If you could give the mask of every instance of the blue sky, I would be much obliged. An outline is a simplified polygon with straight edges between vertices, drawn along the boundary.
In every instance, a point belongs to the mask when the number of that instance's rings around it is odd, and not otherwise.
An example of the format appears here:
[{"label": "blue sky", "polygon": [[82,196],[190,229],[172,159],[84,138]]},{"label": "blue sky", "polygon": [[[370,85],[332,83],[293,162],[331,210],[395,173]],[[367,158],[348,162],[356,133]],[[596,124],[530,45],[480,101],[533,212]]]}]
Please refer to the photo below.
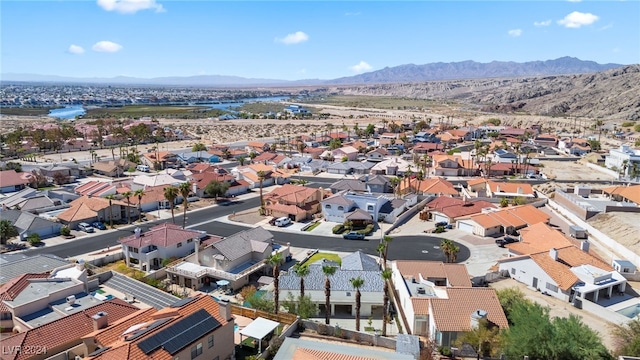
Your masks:
[{"label": "blue sky", "polygon": [[253,78],[294,80],[299,79],[331,79],[408,63],[418,64],[472,60],[481,62],[546,60],[567,56],[604,63],[640,64],[640,1],[402,1],[344,1],[221,1],[105,0],[48,1],[2,0],[0,4],[1,73],[27,73],[83,77],[111,77],[120,75],[142,77],[209,75],[232,75]]}]

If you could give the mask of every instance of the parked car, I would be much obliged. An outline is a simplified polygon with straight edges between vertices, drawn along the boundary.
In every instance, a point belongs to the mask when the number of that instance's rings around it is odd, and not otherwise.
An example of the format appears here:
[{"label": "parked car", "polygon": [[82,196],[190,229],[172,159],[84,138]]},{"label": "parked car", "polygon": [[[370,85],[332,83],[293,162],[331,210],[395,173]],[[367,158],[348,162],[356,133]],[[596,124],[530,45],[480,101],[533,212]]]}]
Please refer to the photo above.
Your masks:
[{"label": "parked car", "polygon": [[518,239],[511,237],[507,236],[502,239],[499,239],[495,241],[498,246],[503,247],[505,246],[503,245],[514,243],[519,241]]},{"label": "parked car", "polygon": [[90,224],[82,222],[84,223],[78,223],[78,228],[81,232],[82,231],[89,233],[93,233],[95,231],[93,227]]},{"label": "parked car", "polygon": [[104,223],[97,221],[91,224],[92,227],[102,230],[106,230],[106,227]]},{"label": "parked car", "polygon": [[352,240],[364,240],[366,235],[353,231],[350,232],[343,235],[344,240],[345,239]]},{"label": "parked car", "polygon": [[438,222],[434,225],[437,227],[441,227],[439,226],[446,227],[448,224],[448,222],[444,221],[440,221],[442,222]]},{"label": "parked car", "polygon": [[290,219],[287,217],[282,217],[277,219],[274,221],[275,226],[281,227],[284,227],[292,223],[291,219]]}]

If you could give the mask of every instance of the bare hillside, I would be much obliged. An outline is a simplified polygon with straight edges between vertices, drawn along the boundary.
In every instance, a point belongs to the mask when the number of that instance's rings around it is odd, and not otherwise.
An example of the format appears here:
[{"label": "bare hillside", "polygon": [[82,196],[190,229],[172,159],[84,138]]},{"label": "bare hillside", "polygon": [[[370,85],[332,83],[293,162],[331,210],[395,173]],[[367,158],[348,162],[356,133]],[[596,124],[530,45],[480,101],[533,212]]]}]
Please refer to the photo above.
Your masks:
[{"label": "bare hillside", "polygon": [[492,79],[479,79],[393,84],[389,83],[370,85],[338,85],[324,87],[328,93],[347,95],[364,95],[405,97],[423,99],[452,99],[475,105],[483,111],[508,113],[521,112],[538,115],[559,116],[574,116],[612,120],[640,120],[640,65],[631,65],[624,67],[591,74]]}]

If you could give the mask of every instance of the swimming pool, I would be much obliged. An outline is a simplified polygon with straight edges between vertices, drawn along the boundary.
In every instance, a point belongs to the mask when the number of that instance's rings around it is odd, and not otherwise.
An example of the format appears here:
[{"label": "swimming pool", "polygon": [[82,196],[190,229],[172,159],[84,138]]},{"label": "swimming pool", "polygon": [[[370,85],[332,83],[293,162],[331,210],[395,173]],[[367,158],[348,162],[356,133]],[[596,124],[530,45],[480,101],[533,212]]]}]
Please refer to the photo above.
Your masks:
[{"label": "swimming pool", "polygon": [[239,330],[239,326],[236,324],[234,324],[234,332],[237,332]]},{"label": "swimming pool", "polygon": [[618,313],[632,319],[639,315],[640,315],[640,304],[636,304],[616,311]]}]

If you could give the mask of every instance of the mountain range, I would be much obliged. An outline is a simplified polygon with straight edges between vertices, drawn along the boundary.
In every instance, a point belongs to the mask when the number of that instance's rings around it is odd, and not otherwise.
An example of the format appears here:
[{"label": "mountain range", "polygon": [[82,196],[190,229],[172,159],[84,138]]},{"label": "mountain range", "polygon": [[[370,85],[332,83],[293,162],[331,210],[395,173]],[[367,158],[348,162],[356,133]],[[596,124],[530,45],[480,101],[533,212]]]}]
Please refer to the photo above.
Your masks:
[{"label": "mountain range", "polygon": [[311,79],[292,81],[272,79],[245,78],[236,76],[210,75],[201,75],[185,77],[168,77],[146,78],[127,77],[123,76],[108,78],[81,78],[50,75],[8,73],[0,75],[0,82],[79,83],[133,85],[153,85],[210,87],[223,86],[235,87],[242,86],[303,86],[307,85],[368,84],[420,82],[442,80],[493,78],[550,75],[593,73],[625,66],[621,64],[601,64],[591,61],[586,61],[571,57],[562,57],[555,60],[523,62],[525,63],[495,61],[488,63],[483,63],[472,61],[452,62],[446,63],[440,62],[421,65],[409,64],[396,66],[352,76],[328,80]]}]

